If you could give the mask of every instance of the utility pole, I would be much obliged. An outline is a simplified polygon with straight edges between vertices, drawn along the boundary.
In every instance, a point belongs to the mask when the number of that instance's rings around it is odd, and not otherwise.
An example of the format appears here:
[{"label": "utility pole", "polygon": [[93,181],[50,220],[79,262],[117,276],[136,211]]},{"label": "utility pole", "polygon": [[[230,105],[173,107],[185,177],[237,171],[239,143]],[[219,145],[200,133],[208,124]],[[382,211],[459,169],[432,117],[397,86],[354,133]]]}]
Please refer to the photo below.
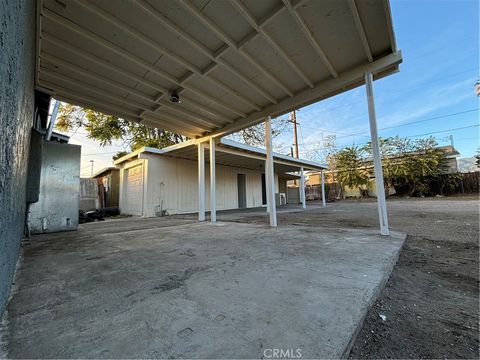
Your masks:
[{"label": "utility pole", "polygon": [[91,166],[91,177],[93,177],[93,172],[94,160],[90,160]]},{"label": "utility pole", "polygon": [[294,138],[295,156],[297,158],[299,158],[298,138],[297,133],[297,125],[296,114],[296,110],[294,110],[291,114],[291,116],[289,120],[289,122],[293,123],[294,129]]}]

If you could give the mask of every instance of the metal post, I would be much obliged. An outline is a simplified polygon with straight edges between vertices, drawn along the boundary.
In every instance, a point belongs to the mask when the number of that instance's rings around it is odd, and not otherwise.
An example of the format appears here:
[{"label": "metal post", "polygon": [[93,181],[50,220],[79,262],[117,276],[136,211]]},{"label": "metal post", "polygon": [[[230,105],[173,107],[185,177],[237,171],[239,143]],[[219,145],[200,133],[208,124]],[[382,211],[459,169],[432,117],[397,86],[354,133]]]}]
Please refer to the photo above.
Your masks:
[{"label": "metal post", "polygon": [[325,184],[324,171],[321,171],[321,183],[322,201],[322,206],[325,207],[326,207],[325,187]]},{"label": "metal post", "polygon": [[198,217],[199,221],[205,221],[205,164],[204,153],[205,143],[198,143],[198,174],[199,196]]},{"label": "metal post", "polygon": [[215,154],[215,150],[216,144],[214,138],[210,138],[210,143],[209,149],[210,155],[210,195],[211,219],[211,223],[216,223],[216,168],[215,161],[216,163]]},{"label": "metal post", "polygon": [[50,117],[50,121],[47,129],[46,140],[46,141],[50,141],[53,130],[58,113],[60,103],[61,102],[57,100],[52,111],[52,113]]},{"label": "metal post", "polygon": [[272,140],[271,119],[269,115],[265,121],[266,143],[266,175],[268,172],[268,176],[266,176],[267,202],[267,208],[269,209],[270,221],[270,226],[275,227],[277,226],[276,208],[275,199],[275,183],[274,168],[272,148]]},{"label": "metal post", "polygon": [[302,208],[305,209],[306,207],[305,185],[305,180],[304,169],[305,168],[301,167],[300,170],[301,175],[300,180],[299,192],[301,204],[302,204]]},{"label": "metal post", "polygon": [[268,159],[266,159],[265,164],[265,180],[266,198],[267,204],[266,209],[267,213],[270,213],[270,205],[271,203],[269,199],[270,194],[268,190],[269,178],[268,163]]},{"label": "metal post", "polygon": [[370,126],[372,146],[374,165],[376,186],[378,209],[381,235],[389,235],[389,230],[387,213],[385,195],[384,183],[381,159],[376,117],[373,92],[373,77],[371,73],[365,73],[365,80],[368,104]]}]

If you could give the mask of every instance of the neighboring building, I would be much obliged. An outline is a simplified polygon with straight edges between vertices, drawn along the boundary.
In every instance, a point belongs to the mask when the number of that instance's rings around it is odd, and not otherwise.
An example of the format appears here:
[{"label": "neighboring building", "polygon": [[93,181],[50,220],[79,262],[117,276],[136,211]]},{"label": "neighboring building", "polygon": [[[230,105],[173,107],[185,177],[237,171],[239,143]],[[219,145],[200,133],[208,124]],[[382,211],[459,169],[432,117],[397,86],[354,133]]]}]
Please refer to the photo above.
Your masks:
[{"label": "neighboring building", "polygon": [[[360,187],[352,188],[345,186],[343,188],[343,197],[348,198],[352,197],[359,198],[365,196],[376,197],[376,183],[375,178],[373,175],[373,165],[370,165],[372,174],[369,183]],[[436,148],[444,152],[445,158],[444,168],[442,173],[447,174],[455,173],[459,171],[457,160],[460,154],[452,145],[443,146]],[[310,171],[306,173],[306,186],[315,187],[321,186],[321,173],[317,171]],[[325,181],[327,184],[331,184],[333,180],[332,171],[328,170],[325,173]],[[388,191],[388,195],[392,195],[396,194],[394,186],[389,186],[385,189]]]},{"label": "neighboring building", "polygon": [[80,178],[80,193],[79,210],[86,211],[92,211],[100,208],[101,206],[99,196],[98,183],[97,179],[93,178]]},{"label": "neighboring building", "polygon": [[457,158],[460,157],[460,152],[458,152],[452,145],[449,145],[445,146],[441,146],[436,148],[444,152],[445,156],[445,168],[443,172],[443,173],[448,174],[454,173],[459,171],[458,169],[458,165]]},{"label": "neighboring building", "polygon": [[[263,121],[270,128],[268,119],[366,84],[370,94],[373,81],[397,72],[402,61],[401,51],[396,46],[389,3],[369,1],[356,2],[355,14],[342,2],[343,11],[337,11],[339,2],[311,1],[302,5],[302,10],[312,16],[301,24],[306,38],[301,40],[296,23],[284,16],[274,19],[286,54],[296,55],[285,64],[275,49],[277,40],[271,38],[271,46],[254,40],[255,36],[246,36],[241,46],[249,46],[249,54],[242,53],[235,42],[252,31],[249,23],[235,17],[235,24],[223,20],[235,14],[234,8],[212,6],[208,9],[198,8],[199,4],[189,4],[190,10],[175,2],[157,9],[168,20],[171,14],[183,21],[171,23],[174,32],[183,36],[172,36],[172,31],[157,31],[155,38],[146,43],[131,35],[136,26],[118,20],[123,16],[141,21],[145,29],[158,29],[158,19],[125,2],[102,1],[101,11],[88,12],[83,2],[17,0],[0,2],[2,51],[0,59],[0,161],[2,168],[0,175],[0,314],[5,309],[25,229],[26,209],[38,200],[41,168],[42,142],[48,123],[50,97],[152,127],[170,131],[194,139],[201,147],[211,139],[225,136]],[[265,2],[249,1],[252,14],[269,13],[265,21],[273,19],[280,10],[276,4],[267,9]],[[243,59],[233,67],[219,58],[232,49]],[[331,14],[328,32],[317,30],[326,13]],[[328,59],[312,50],[318,42],[326,54],[336,54]],[[270,225],[276,226],[276,211],[270,211]],[[198,23],[204,17],[217,26]],[[112,34],[112,22],[123,24]],[[267,187],[272,193],[274,181],[268,181]],[[199,217],[203,214],[203,201],[199,207]],[[158,49],[163,49],[161,58],[158,62]],[[266,141],[267,147],[271,152],[271,141]],[[221,33],[231,33],[227,40]],[[389,231],[382,225],[382,235]],[[181,88],[181,94],[170,92]],[[363,31],[362,26],[376,31]],[[273,170],[269,157],[268,170]]]},{"label": "neighboring building", "polygon": [[97,181],[99,202],[100,208],[117,207],[119,206],[119,169],[113,166],[111,166],[102,169],[91,177],[95,178]]},{"label": "neighboring building", "polygon": [[[147,217],[159,216],[166,214],[190,213],[198,211],[198,175],[197,150],[195,145],[184,146],[180,145],[163,149],[143,148],[119,159],[115,163],[120,169],[120,209],[122,213]],[[266,204],[266,194],[264,169],[265,165],[265,152],[260,149],[224,139],[216,146],[216,168],[217,210],[258,207]],[[274,153],[275,171],[275,191],[278,205],[284,198],[288,203],[287,192],[287,181],[301,177],[291,172],[298,172],[302,168],[316,170],[324,169],[323,165]],[[206,172],[206,209],[210,209],[210,184],[208,172]],[[298,203],[298,196],[294,201]]]},{"label": "neighboring building", "polygon": [[457,159],[458,169],[459,172],[464,173],[474,172],[478,172],[480,171],[480,167],[477,163],[478,160],[477,157],[469,157],[465,158]]},{"label": "neighboring building", "polygon": [[51,140],[43,142],[42,151],[42,157],[40,179],[40,189],[38,202],[30,204],[29,225],[31,234],[76,230],[78,226],[78,215],[79,187],[81,146],[77,145],[68,144],[69,137],[56,133],[52,133]]}]

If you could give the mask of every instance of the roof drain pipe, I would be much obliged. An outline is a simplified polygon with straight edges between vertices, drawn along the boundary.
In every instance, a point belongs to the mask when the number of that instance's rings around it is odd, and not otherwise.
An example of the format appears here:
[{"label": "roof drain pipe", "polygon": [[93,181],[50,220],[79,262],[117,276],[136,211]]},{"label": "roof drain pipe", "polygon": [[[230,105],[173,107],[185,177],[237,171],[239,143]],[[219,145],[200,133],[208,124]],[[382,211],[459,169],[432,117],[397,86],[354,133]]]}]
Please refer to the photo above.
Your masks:
[{"label": "roof drain pipe", "polygon": [[46,141],[50,141],[50,140],[55,123],[59,109],[60,101],[56,100],[52,113],[50,117],[50,121],[47,130],[46,137]]}]

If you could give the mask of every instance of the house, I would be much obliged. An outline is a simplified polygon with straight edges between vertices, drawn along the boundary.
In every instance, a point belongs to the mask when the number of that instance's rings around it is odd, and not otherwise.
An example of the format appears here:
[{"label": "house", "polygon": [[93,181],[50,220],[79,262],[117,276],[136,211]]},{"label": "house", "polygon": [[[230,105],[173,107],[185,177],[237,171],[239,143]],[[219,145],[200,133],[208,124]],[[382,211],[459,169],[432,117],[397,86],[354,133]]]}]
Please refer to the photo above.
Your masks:
[{"label": "house", "polygon": [[[120,170],[120,208],[122,213],[147,217],[161,216],[167,214],[176,214],[197,212],[199,192],[198,183],[197,148],[193,145],[178,144],[164,149],[158,149],[145,147],[115,161],[115,163]],[[266,154],[264,150],[222,138],[216,146],[216,187],[217,191],[216,206],[220,210],[266,206],[265,160]],[[275,192],[278,205],[288,203],[287,192],[287,181],[301,178],[302,169],[317,170],[325,169],[325,165],[274,153],[275,173]],[[205,180],[206,188],[206,209],[210,210],[210,179],[208,173]],[[298,204],[300,196],[292,200]]]},{"label": "house", "polygon": [[99,203],[99,207],[102,208],[119,207],[119,169],[113,166],[108,167],[104,168],[97,172],[92,177],[97,180]]},{"label": "house", "polygon": [[448,146],[443,146],[437,147],[437,149],[443,151],[445,160],[443,173],[448,174],[454,173],[458,172],[458,164],[457,159],[462,154],[451,145],[446,145]]},{"label": "house", "polygon": [[476,172],[480,172],[480,167],[479,163],[480,159],[479,155],[471,157],[461,158],[457,160],[459,172],[463,173]]},{"label": "house", "polygon": [[[355,188],[351,188],[345,185],[342,189],[343,197],[348,198],[353,197],[358,198],[367,195],[371,197],[377,197],[377,189],[372,160],[367,160],[366,162],[365,169],[369,169],[371,175],[368,184]],[[450,174],[458,172],[457,158],[461,155],[451,144],[446,146],[435,147],[444,153],[444,163],[441,173],[446,174]],[[310,171],[306,173],[306,182],[307,187],[319,187],[321,183],[321,173],[317,171]],[[329,170],[325,172],[325,182],[331,184],[333,183],[333,175],[337,172]],[[396,193],[394,187],[391,185],[385,189],[388,195],[393,195]],[[318,189],[317,191],[314,193],[318,193]]]},{"label": "house", "polygon": [[[49,116],[50,97],[134,122],[187,136],[198,148],[199,221],[205,220],[204,171],[203,150],[207,145],[242,129],[264,122],[266,129],[266,183],[270,225],[277,227],[270,119],[302,107],[364,85],[367,93],[373,146],[378,147],[372,82],[398,72],[403,56],[396,43],[389,1],[290,1],[208,2],[172,1],[166,6],[152,2],[141,2],[45,1],[19,0],[0,2],[0,13],[6,14],[0,26],[3,37],[0,79],[8,79],[0,89],[0,158],[3,164],[0,179],[0,218],[2,222],[0,239],[0,313],[5,308],[24,230],[27,206],[38,198],[38,175],[35,156],[40,149],[35,133],[43,133],[55,123],[56,114]],[[380,198],[378,202],[381,234],[388,235],[385,204]]]}]

